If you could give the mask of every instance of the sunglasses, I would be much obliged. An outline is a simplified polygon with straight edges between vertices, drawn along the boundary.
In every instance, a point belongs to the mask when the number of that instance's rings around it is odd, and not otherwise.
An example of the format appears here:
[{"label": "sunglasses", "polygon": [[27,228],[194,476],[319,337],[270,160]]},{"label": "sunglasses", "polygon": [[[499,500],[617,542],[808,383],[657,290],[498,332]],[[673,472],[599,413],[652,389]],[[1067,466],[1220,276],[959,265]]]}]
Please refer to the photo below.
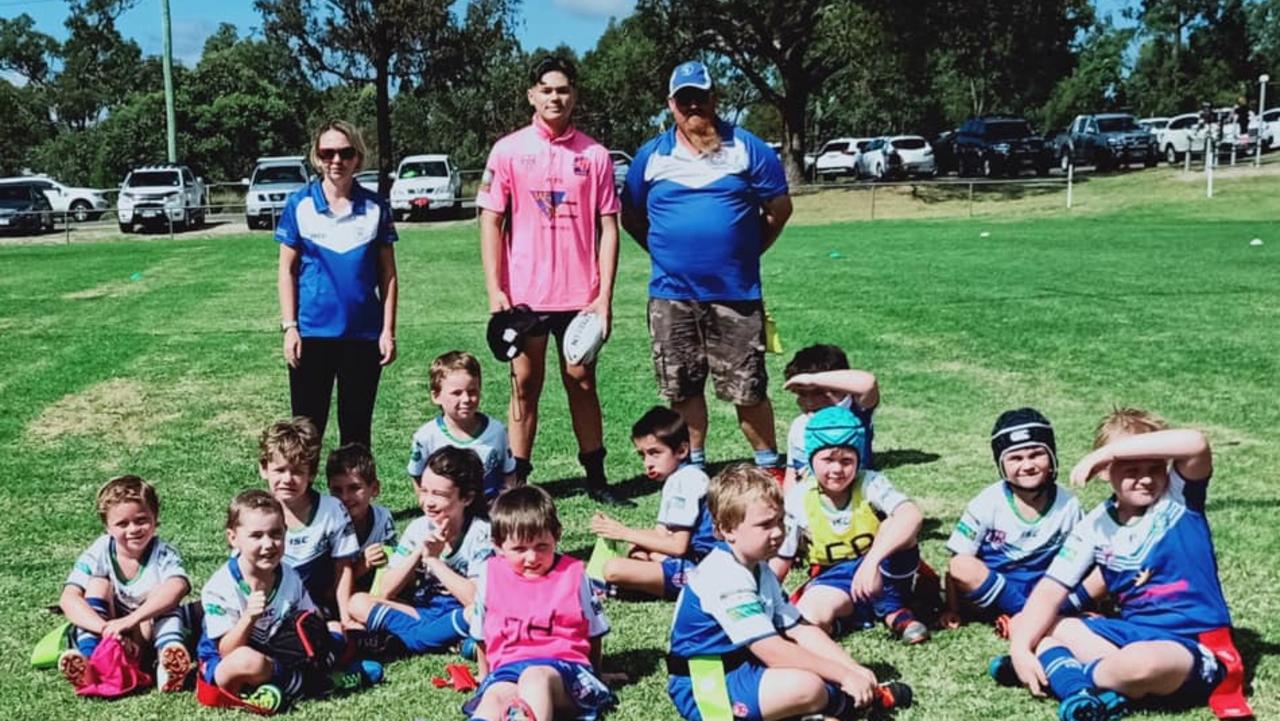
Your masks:
[{"label": "sunglasses", "polygon": [[344,161],[349,161],[355,158],[357,154],[356,148],[350,146],[346,146],[341,148],[322,148],[317,150],[317,157],[321,160],[326,162],[330,161],[336,156],[340,158]]}]

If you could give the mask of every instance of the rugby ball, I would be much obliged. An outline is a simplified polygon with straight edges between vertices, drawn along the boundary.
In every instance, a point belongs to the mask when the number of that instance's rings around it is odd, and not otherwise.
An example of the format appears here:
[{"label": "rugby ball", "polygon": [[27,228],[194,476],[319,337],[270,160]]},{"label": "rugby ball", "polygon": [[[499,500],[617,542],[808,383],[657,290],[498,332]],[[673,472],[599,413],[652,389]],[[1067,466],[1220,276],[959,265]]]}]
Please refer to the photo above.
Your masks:
[{"label": "rugby ball", "polygon": [[590,312],[580,312],[570,322],[566,328],[563,339],[562,346],[565,360],[571,365],[585,365],[594,361],[597,354],[605,341],[603,324],[597,314]]}]

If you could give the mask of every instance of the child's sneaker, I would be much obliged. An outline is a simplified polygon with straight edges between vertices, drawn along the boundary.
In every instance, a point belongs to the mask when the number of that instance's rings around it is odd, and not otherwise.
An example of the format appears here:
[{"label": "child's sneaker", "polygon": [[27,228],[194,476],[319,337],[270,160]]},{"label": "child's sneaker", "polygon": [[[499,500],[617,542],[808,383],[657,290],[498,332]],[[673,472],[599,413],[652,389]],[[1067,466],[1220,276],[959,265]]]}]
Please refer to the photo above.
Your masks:
[{"label": "child's sneaker", "polygon": [[928,641],[931,635],[927,626],[916,618],[910,610],[902,609],[890,616],[887,620],[892,633],[908,645],[915,645]]},{"label": "child's sneaker", "polygon": [[536,717],[533,711],[526,702],[519,698],[515,698],[507,707],[502,716],[502,721],[537,721]]},{"label": "child's sneaker", "polygon": [[84,655],[76,648],[64,650],[58,658],[58,668],[63,677],[77,690],[85,685],[88,663]]},{"label": "child's sneaker", "polygon": [[185,647],[178,643],[171,643],[162,648],[158,655],[156,671],[156,687],[163,692],[175,692],[183,689],[186,678],[192,667],[191,657]]},{"label": "child's sneaker", "polygon": [[241,694],[240,698],[245,704],[267,713],[274,713],[280,710],[283,705],[284,697],[280,689],[272,684],[262,684],[251,692]]},{"label": "child's sneaker", "polygon": [[1129,699],[1126,697],[1112,690],[1101,690],[1096,693],[1097,698],[1101,701],[1106,711],[1106,717],[1107,721],[1115,721],[1126,717],[1130,714]]},{"label": "child's sneaker", "polygon": [[988,673],[993,680],[1000,685],[1012,687],[1022,685],[1018,678],[1011,659],[1010,655],[1003,655],[994,658],[989,662],[988,669]]},{"label": "child's sneaker", "polygon": [[478,655],[477,651],[478,649],[476,641],[471,636],[463,639],[459,647],[459,655],[464,659],[468,661],[475,662]]},{"label": "child's sneaker", "polygon": [[364,687],[371,686],[381,682],[384,674],[382,666],[379,662],[365,659],[349,665],[345,670],[335,671],[329,675],[333,691],[338,692],[354,691]]},{"label": "child's sneaker", "polygon": [[1103,702],[1087,690],[1083,690],[1062,700],[1058,707],[1058,721],[1107,721],[1107,711]]}]

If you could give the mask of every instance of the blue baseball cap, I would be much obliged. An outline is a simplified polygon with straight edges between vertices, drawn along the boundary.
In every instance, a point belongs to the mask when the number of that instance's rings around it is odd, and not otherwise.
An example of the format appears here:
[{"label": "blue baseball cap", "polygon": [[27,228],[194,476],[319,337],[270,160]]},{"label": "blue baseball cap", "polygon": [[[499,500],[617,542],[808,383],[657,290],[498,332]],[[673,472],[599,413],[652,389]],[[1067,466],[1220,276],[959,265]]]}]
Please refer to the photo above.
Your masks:
[{"label": "blue baseball cap", "polygon": [[669,97],[674,96],[681,88],[692,87],[706,91],[711,90],[713,84],[708,70],[702,62],[694,60],[685,62],[677,66],[673,71],[669,81]]}]

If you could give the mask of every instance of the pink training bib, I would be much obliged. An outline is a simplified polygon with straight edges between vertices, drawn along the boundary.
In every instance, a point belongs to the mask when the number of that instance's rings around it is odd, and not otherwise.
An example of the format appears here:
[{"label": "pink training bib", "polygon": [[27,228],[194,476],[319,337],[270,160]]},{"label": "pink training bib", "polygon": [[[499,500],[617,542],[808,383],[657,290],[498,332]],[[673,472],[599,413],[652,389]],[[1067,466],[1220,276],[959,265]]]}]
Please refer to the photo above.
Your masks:
[{"label": "pink training bib", "polygon": [[590,664],[589,624],[581,604],[581,590],[586,568],[580,560],[561,555],[547,575],[529,578],[517,574],[504,559],[493,557],[487,560],[483,630],[487,655],[494,670],[510,662],[540,658],[551,658],[581,664]]},{"label": "pink training bib", "polygon": [[571,127],[559,136],[552,136],[549,128],[535,117],[532,124],[499,140],[491,151],[476,199],[477,207],[506,215],[506,244],[500,276],[502,287],[513,304],[526,304],[538,311],[577,311],[594,301],[599,292],[598,241],[600,216],[619,212],[612,162],[606,149],[595,140]]}]

